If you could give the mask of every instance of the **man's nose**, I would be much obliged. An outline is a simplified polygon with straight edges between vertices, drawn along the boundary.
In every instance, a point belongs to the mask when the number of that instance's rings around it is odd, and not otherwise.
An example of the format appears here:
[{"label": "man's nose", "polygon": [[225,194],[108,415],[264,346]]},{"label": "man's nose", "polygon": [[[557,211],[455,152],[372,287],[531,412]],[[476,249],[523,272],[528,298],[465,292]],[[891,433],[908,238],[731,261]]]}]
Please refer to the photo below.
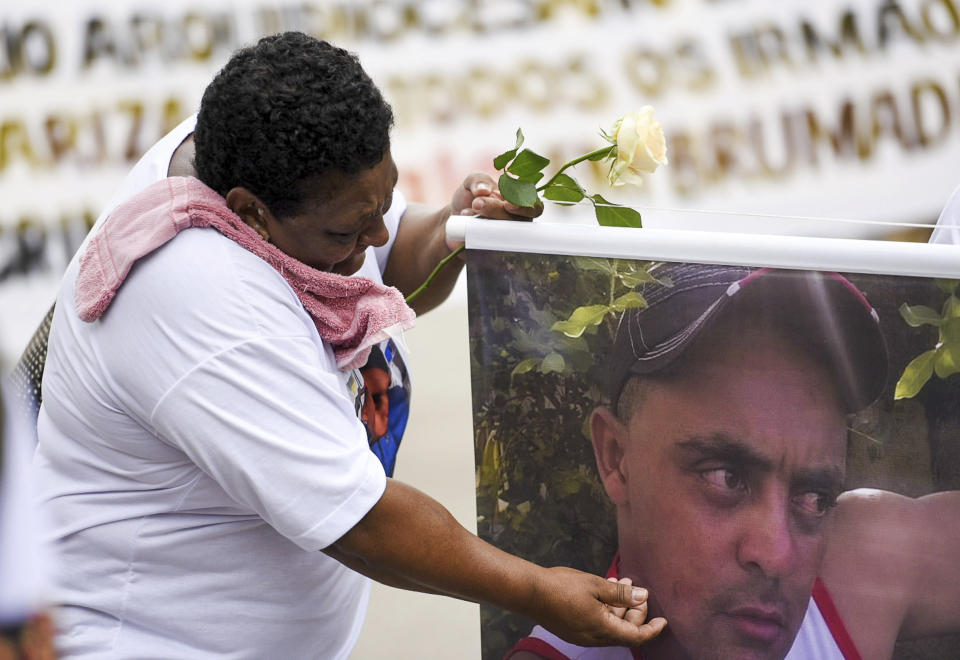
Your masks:
[{"label": "man's nose", "polygon": [[745,520],[745,526],[740,537],[738,548],[738,560],[743,567],[756,566],[766,577],[779,577],[792,574],[798,566],[798,551],[790,516],[789,499],[777,496],[768,496],[754,506]]}]

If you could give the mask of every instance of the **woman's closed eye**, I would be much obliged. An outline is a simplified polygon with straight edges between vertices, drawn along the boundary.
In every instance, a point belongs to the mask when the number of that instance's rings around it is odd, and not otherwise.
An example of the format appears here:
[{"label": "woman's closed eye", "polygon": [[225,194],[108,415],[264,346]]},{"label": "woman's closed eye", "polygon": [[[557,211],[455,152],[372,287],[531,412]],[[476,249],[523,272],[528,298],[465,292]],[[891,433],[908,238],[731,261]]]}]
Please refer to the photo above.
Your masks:
[{"label": "woman's closed eye", "polygon": [[328,235],[336,242],[344,244],[348,244],[356,240],[358,236],[358,232],[341,232],[327,231]]}]

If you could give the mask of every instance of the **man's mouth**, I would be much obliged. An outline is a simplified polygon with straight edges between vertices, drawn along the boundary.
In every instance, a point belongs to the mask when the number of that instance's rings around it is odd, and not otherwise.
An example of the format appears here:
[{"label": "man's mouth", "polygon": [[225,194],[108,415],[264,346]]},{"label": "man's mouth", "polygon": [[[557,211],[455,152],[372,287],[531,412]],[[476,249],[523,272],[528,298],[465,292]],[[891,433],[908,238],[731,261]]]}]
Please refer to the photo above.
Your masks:
[{"label": "man's mouth", "polygon": [[768,605],[750,605],[738,607],[733,610],[725,612],[723,616],[731,620],[736,630],[744,637],[767,643],[775,642],[784,632],[786,620],[781,608]]}]

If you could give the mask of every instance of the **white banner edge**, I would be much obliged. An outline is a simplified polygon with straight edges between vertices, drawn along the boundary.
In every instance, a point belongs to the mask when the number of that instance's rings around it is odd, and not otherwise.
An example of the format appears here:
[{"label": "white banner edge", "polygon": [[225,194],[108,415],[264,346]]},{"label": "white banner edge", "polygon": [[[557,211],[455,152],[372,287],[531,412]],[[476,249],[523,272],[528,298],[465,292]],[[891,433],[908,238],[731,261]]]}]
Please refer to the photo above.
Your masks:
[{"label": "white banner edge", "polygon": [[505,221],[452,216],[448,225],[448,234],[452,240],[465,240],[467,249],[680,262],[781,268],[960,279],[960,246],[862,239],[807,237],[643,228],[602,227],[593,225]]}]

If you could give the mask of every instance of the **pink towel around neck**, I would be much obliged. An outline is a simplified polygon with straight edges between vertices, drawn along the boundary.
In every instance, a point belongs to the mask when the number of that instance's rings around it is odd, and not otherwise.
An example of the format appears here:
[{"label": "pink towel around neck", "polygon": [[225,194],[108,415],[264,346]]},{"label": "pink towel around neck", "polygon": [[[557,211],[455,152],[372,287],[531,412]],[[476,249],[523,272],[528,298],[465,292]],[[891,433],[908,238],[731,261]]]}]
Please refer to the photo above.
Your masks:
[{"label": "pink towel around neck", "polygon": [[136,260],[150,253],[175,237],[181,230],[192,227],[212,227],[268,263],[286,279],[313,320],[322,339],[332,345],[340,370],[359,368],[365,364],[372,346],[388,338],[394,330],[412,327],[416,316],[398,290],[362,277],[350,277],[319,271],[294,259],[266,241],[227,207],[223,198],[199,180],[191,177],[171,177],[155,183],[115,209],[92,238],[81,258],[75,293],[78,314],[83,321],[92,322],[104,313]]}]

